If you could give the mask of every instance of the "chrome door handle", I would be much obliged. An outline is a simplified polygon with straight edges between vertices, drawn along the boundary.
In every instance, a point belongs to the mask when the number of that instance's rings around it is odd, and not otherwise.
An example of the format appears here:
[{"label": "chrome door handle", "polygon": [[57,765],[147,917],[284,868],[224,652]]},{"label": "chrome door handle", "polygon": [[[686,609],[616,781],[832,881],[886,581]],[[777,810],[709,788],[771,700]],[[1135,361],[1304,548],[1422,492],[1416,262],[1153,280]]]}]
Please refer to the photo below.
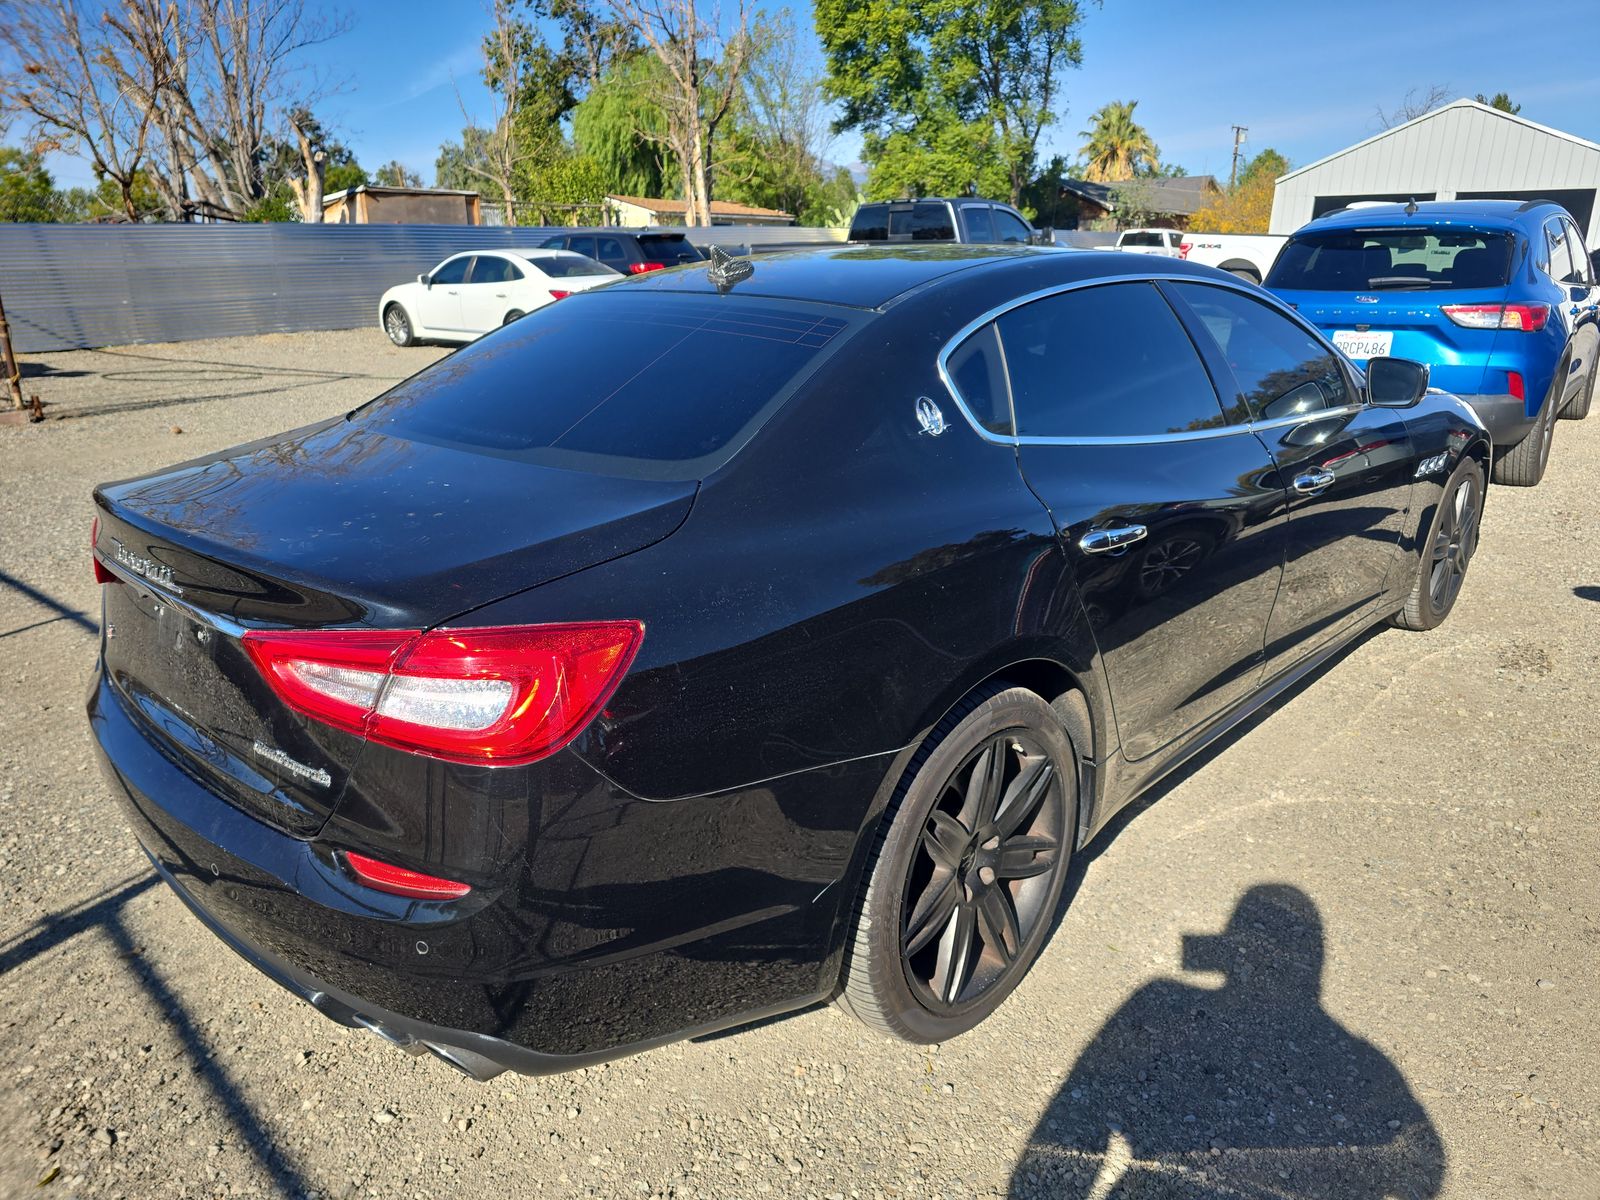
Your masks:
[{"label": "chrome door handle", "polygon": [[497,298],[505,298],[507,294],[503,293],[496,293],[495,296]]},{"label": "chrome door handle", "polygon": [[1147,536],[1147,528],[1141,524],[1090,530],[1079,539],[1079,548],[1088,554],[1105,554],[1123,550]]},{"label": "chrome door handle", "polygon": [[1325,489],[1334,483],[1336,479],[1335,473],[1325,468],[1321,468],[1296,476],[1293,482],[1294,490],[1304,494],[1314,494]]}]

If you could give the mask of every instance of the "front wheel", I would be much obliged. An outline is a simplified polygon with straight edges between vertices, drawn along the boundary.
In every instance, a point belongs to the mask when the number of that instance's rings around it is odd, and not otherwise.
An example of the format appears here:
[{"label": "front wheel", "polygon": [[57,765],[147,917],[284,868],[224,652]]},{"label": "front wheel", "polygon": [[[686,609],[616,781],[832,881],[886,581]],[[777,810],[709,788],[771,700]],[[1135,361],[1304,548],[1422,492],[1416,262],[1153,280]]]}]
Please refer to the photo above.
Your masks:
[{"label": "front wheel", "polygon": [[1076,755],[1070,736],[1048,703],[1026,688],[997,688],[975,694],[945,717],[913,759],[880,824],[855,928],[847,949],[841,1003],[866,1023],[904,1041],[942,1042],[975,1026],[1004,1000],[1037,959],[1052,924],[1073,850],[1078,802]]},{"label": "front wheel", "polygon": [[407,347],[414,345],[416,340],[410,320],[404,309],[398,304],[392,304],[385,310],[383,322],[384,331],[396,346]]},{"label": "front wheel", "polygon": [[1463,458],[1445,484],[1418,565],[1414,585],[1403,609],[1393,617],[1393,624],[1405,629],[1423,631],[1435,628],[1446,619],[1458,596],[1464,577],[1477,546],[1484,494],[1484,474],[1481,464],[1473,458]]}]

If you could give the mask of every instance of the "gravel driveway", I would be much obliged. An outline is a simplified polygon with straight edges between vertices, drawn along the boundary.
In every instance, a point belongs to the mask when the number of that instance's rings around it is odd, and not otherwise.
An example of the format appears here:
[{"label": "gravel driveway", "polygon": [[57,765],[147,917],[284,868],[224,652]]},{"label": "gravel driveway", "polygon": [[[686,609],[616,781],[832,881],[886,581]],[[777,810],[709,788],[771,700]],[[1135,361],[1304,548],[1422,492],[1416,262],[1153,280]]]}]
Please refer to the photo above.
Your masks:
[{"label": "gravel driveway", "polygon": [[35,356],[27,383],[64,419],[0,433],[0,1195],[237,1196],[1108,1197],[1600,1197],[1600,835],[1595,818],[1600,695],[1600,419],[1559,425],[1548,480],[1536,490],[1491,489],[1480,551],[1454,616],[1434,634],[1374,633],[1244,733],[1120,818],[1074,865],[1071,905],[1033,975],[988,1023],[954,1043],[920,1049],[881,1040],[830,1007],[565,1076],[475,1083],[328,1022],[235,959],[152,876],[93,767],[82,705],[95,651],[98,601],[88,562],[89,488],[350,408],[443,352],[393,349],[375,329]]}]

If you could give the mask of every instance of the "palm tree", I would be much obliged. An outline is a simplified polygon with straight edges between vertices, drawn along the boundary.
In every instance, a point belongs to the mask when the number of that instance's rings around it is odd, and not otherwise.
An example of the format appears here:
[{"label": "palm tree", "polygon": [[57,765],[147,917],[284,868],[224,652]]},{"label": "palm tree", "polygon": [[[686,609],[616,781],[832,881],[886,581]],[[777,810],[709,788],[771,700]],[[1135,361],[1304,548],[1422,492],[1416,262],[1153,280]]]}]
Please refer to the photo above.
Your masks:
[{"label": "palm tree", "polygon": [[1088,180],[1099,182],[1127,180],[1156,169],[1159,162],[1158,148],[1146,130],[1134,121],[1133,115],[1138,101],[1112,101],[1091,115],[1089,128],[1079,133],[1087,140],[1079,152],[1087,162],[1085,175]]}]

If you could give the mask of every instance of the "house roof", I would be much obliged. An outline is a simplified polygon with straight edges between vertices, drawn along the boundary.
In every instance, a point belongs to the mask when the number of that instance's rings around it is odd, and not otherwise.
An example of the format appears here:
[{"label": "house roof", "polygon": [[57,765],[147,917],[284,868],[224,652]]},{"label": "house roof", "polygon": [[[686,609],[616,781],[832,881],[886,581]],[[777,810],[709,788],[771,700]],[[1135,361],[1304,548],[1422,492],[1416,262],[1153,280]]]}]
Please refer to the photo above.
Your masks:
[{"label": "house roof", "polygon": [[1278,178],[1279,183],[1321,167],[1339,158],[1374,144],[1419,124],[1433,120],[1450,111],[1464,109],[1475,110],[1491,118],[1509,121],[1532,130],[1566,141],[1592,151],[1600,151],[1600,145],[1569,133],[1536,123],[1519,115],[1508,113],[1468,98],[1461,98],[1354,144],[1292,171]]},{"label": "house roof", "polygon": [[1143,209],[1157,215],[1191,215],[1205,206],[1219,188],[1215,176],[1198,175],[1101,182],[1069,179],[1063,181],[1063,190],[1113,212],[1117,209],[1116,194],[1119,189],[1133,185],[1139,187]]},{"label": "house roof", "polygon": [[[659,199],[607,194],[607,200],[636,207],[658,214],[684,215],[687,211],[687,202],[676,199]],[[761,216],[791,218],[792,214],[786,211],[714,200],[710,204],[711,214],[715,216]]]},{"label": "house roof", "polygon": [[323,206],[345,197],[364,192],[375,195],[395,195],[418,196],[438,195],[451,196],[476,196],[480,194],[475,191],[435,188],[394,187],[377,185],[361,184],[354,187],[323,195]]}]

